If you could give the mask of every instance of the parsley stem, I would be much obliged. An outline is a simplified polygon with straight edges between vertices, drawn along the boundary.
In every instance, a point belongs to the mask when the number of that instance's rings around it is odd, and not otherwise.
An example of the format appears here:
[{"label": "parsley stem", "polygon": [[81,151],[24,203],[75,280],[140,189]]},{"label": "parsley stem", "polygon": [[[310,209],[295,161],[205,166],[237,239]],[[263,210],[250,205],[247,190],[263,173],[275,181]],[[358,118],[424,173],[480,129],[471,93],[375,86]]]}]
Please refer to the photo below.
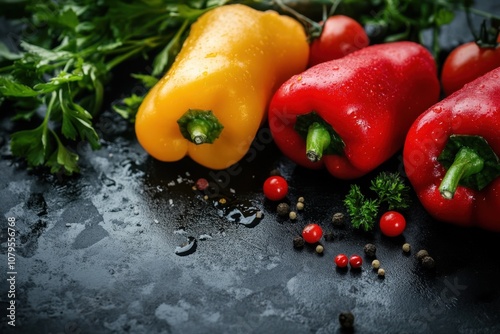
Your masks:
[{"label": "parsley stem", "polygon": [[479,16],[481,16],[488,19],[495,19],[499,20],[500,18],[500,16],[499,15],[495,15],[490,12],[486,12],[482,10],[472,7],[469,6],[459,5],[459,7],[461,10],[470,12]]},{"label": "parsley stem", "polygon": [[16,68],[17,67],[13,64],[8,66],[2,67],[0,67],[0,73],[3,72],[9,72]]},{"label": "parsley stem", "polygon": [[143,46],[138,47],[140,48],[133,49],[130,51],[126,53],[116,57],[112,60],[107,63],[106,68],[107,71],[110,71],[116,66],[130,58],[134,55],[140,52],[145,47]]},{"label": "parsley stem", "polygon": [[308,39],[311,41],[319,37],[323,29],[321,25],[313,20],[302,14],[298,12],[284,3],[284,1],[280,0],[274,0],[273,2],[284,11],[289,13],[302,23],[307,29],[308,34]]},{"label": "parsley stem", "polygon": [[55,91],[51,93],[51,98],[48,104],[45,116],[41,125],[42,128],[43,126],[42,134],[43,132],[41,139],[45,154],[49,144],[48,141],[48,137],[47,135],[49,131],[53,131],[49,128],[49,122],[52,111],[57,98],[57,92]]},{"label": "parsley stem", "polygon": [[51,97],[49,103],[48,102],[46,113],[43,120],[44,126],[48,126],[48,122],[49,122],[52,111],[58,95],[57,91],[53,91],[51,94]]}]

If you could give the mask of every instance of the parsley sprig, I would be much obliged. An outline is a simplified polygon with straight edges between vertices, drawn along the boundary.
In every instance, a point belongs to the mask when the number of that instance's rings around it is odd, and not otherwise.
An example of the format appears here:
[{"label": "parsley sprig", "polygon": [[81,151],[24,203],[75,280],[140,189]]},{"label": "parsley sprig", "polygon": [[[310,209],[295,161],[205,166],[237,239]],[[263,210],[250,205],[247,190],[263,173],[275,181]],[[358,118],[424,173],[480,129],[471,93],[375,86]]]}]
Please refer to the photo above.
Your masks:
[{"label": "parsley sprig", "polygon": [[[172,1],[144,1],[128,2],[116,0],[99,1],[79,0],[60,2],[41,0],[25,8],[32,15],[21,20],[26,28],[19,45],[21,51],[17,54],[9,50],[5,43],[0,42],[0,99],[12,101],[6,106],[15,110],[14,120],[34,120],[41,115],[41,123],[33,129],[22,130],[11,134],[11,150],[14,155],[25,158],[30,167],[43,166],[49,167],[51,172],[71,174],[79,171],[77,154],[71,148],[74,143],[87,142],[93,150],[100,147],[100,137],[94,127],[94,120],[102,108],[106,87],[114,70],[125,61],[139,57],[147,59],[151,51],[156,51],[151,64],[150,73],[137,76],[142,82],[151,83],[169,66],[179,49],[191,23],[212,6],[222,5],[223,1],[213,2],[208,6],[203,0],[180,3]],[[140,98],[124,100],[137,108],[140,102]],[[123,117],[129,117],[128,113],[122,113]]]},{"label": "parsley sprig", "polygon": [[344,203],[354,228],[361,229],[365,231],[369,231],[373,229],[375,223],[382,205],[386,205],[388,210],[392,210],[405,209],[409,207],[409,192],[410,188],[405,184],[404,180],[399,173],[380,172],[372,181],[369,188],[378,196],[374,199],[367,198],[362,192],[358,184],[352,184],[349,191],[344,200]]},{"label": "parsley sprig", "polygon": [[348,193],[344,201],[346,208],[351,220],[352,226],[358,229],[362,228],[366,231],[372,230],[376,218],[378,214],[379,206],[379,201],[375,199],[367,199],[363,194],[359,186],[355,184],[352,184]]}]

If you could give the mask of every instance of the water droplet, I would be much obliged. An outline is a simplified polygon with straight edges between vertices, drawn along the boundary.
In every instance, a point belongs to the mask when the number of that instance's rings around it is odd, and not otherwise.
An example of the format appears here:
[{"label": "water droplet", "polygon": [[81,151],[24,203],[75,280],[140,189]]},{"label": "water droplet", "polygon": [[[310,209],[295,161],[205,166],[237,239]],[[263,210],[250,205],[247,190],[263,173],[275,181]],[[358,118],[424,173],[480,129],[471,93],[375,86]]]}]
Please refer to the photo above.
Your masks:
[{"label": "water droplet", "polygon": [[38,216],[42,216],[47,214],[47,206],[46,202],[42,193],[31,193],[26,204],[28,208],[34,211]]},{"label": "water droplet", "polygon": [[116,182],[112,179],[108,177],[107,176],[106,174],[102,173],[100,179],[103,184],[108,187],[115,186],[116,184]]},{"label": "water droplet", "polygon": [[201,234],[198,239],[202,241],[208,240],[212,239],[212,236],[208,234]]},{"label": "water droplet", "polygon": [[433,109],[434,112],[437,113],[441,113],[443,109],[441,106],[435,106]]},{"label": "water droplet", "polygon": [[176,247],[175,252],[176,255],[183,256],[189,255],[195,252],[197,247],[197,242],[196,238],[192,237],[188,237],[187,241],[181,245]]},{"label": "water droplet", "polygon": [[215,202],[215,207],[219,209],[219,215],[226,218],[230,222],[238,223],[250,228],[257,226],[260,222],[262,217],[262,211],[251,203],[246,201],[234,201],[223,205],[219,202]]}]

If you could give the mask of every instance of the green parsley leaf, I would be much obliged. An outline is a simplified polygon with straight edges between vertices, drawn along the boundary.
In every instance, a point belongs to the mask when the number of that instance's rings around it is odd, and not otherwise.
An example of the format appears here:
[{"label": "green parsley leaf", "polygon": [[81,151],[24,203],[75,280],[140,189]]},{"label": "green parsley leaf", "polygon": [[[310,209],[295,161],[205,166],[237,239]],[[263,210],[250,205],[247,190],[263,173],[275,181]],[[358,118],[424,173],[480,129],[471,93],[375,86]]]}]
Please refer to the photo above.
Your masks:
[{"label": "green parsley leaf", "polygon": [[39,93],[30,87],[26,85],[20,83],[6,76],[0,76],[0,94],[7,97],[30,97],[37,96]]},{"label": "green parsley leaf", "polygon": [[403,178],[397,173],[382,172],[371,181],[370,189],[376,192],[380,203],[387,203],[389,210],[404,209],[409,207],[409,192],[410,188],[404,182]]},{"label": "green parsley leaf", "polygon": [[132,77],[141,81],[142,84],[147,88],[151,88],[159,81],[158,77],[152,76],[154,75],[136,74],[132,74]]},{"label": "green parsley leaf", "polygon": [[377,217],[379,206],[379,202],[376,200],[368,199],[363,195],[359,186],[355,184],[352,184],[348,193],[344,201],[346,208],[351,220],[351,224],[352,224],[354,228],[361,229],[365,231],[369,231],[373,229]]},{"label": "green parsley leaf", "polygon": [[93,149],[97,149],[100,148],[99,138],[95,130],[92,125],[92,117],[90,113],[77,104],[71,102],[69,98],[68,93],[63,90],[59,90],[59,103],[63,112],[62,127],[61,131],[64,136],[69,139],[76,140],[78,136],[81,140],[88,141]]},{"label": "green parsley leaf", "polygon": [[77,75],[64,72],[60,72],[57,76],[50,78],[48,82],[36,84],[33,88],[39,94],[45,94],[61,89],[62,86],[66,86],[67,83],[82,80],[82,75]]},{"label": "green parsley leaf", "polygon": [[134,121],[138,110],[145,96],[139,96],[133,93],[132,95],[121,100],[119,104],[114,104],[113,107],[114,111],[116,112],[125,119],[132,121]]},{"label": "green parsley leaf", "polygon": [[455,17],[455,16],[454,12],[449,10],[445,8],[441,8],[436,12],[435,16],[434,20],[435,20],[437,26],[442,26],[451,23]]},{"label": "green parsley leaf", "polygon": [[54,151],[48,159],[46,163],[46,166],[50,167],[51,173],[58,173],[63,172],[68,175],[79,172],[78,162],[79,158],[77,154],[68,150],[61,142],[57,135],[55,135],[56,140],[57,144],[57,150]]},{"label": "green parsley leaf", "polygon": [[34,167],[44,165],[49,154],[52,150],[53,145],[49,136],[45,124],[42,124],[34,129],[15,132],[11,137],[11,152],[16,156],[25,157],[29,166]]},{"label": "green parsley leaf", "polygon": [[2,59],[11,60],[16,60],[22,57],[22,55],[21,54],[15,53],[10,50],[9,49],[6,44],[1,41],[0,42],[0,62]]}]

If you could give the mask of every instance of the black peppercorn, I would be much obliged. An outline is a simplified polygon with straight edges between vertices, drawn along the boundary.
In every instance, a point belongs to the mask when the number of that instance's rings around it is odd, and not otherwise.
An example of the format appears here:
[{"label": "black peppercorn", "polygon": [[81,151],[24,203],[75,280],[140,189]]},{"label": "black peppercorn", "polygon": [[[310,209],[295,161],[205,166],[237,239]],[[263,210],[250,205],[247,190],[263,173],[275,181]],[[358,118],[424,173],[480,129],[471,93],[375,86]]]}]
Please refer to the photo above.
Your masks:
[{"label": "black peppercorn", "polygon": [[419,250],[416,255],[416,258],[421,261],[424,257],[429,256],[429,254],[427,250]]},{"label": "black peppercorn", "polygon": [[271,170],[269,174],[271,175],[269,176],[281,176],[281,173],[279,169],[275,169]]},{"label": "black peppercorn", "polygon": [[433,269],[435,267],[435,263],[434,259],[430,256],[425,256],[421,261],[423,267],[427,269]]},{"label": "black peppercorn", "polygon": [[300,236],[298,236],[293,239],[293,244],[294,248],[300,249],[298,248],[303,248],[305,243],[304,239]]},{"label": "black peppercorn", "polygon": [[332,241],[334,240],[334,236],[333,232],[329,231],[327,231],[324,236],[325,240],[328,241]]},{"label": "black peppercorn", "polygon": [[283,203],[278,204],[277,209],[277,213],[279,216],[286,217],[284,216],[288,217],[289,216],[290,208],[288,204],[283,202]]},{"label": "black peppercorn", "polygon": [[352,328],[354,324],[354,315],[350,312],[341,312],[339,316],[339,321],[342,328]]},{"label": "black peppercorn", "polygon": [[344,222],[344,214],[339,212],[337,213],[335,213],[332,217],[332,221],[333,225],[338,227],[343,226]]},{"label": "black peppercorn", "polygon": [[364,251],[367,256],[371,257],[375,257],[376,253],[376,246],[373,244],[369,243],[364,246]]}]

